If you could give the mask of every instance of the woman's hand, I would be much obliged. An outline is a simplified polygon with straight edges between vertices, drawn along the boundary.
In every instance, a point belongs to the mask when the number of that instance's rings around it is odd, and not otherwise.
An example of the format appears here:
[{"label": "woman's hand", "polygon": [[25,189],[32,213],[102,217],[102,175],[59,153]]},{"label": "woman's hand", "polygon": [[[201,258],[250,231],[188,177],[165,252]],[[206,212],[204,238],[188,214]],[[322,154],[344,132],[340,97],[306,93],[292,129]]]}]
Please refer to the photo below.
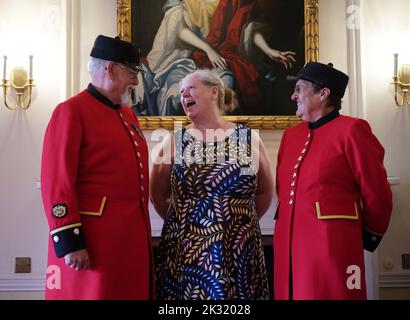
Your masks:
[{"label": "woman's hand", "polygon": [[282,64],[283,64],[286,69],[290,69],[292,66],[292,64],[296,62],[295,55],[296,57],[296,53],[292,51],[280,51],[270,48],[265,52],[269,58]]},{"label": "woman's hand", "polygon": [[292,51],[279,51],[271,48],[266,41],[262,34],[258,32],[256,32],[253,39],[256,46],[258,46],[270,59],[278,62],[284,65],[285,68],[287,69],[291,68],[293,63],[296,62],[295,55],[296,57],[296,53]]},{"label": "woman's hand", "polygon": [[207,55],[209,60],[214,68],[217,69],[226,70],[227,68],[227,64],[225,59],[215,50],[212,47],[208,46],[208,47],[205,51]]}]

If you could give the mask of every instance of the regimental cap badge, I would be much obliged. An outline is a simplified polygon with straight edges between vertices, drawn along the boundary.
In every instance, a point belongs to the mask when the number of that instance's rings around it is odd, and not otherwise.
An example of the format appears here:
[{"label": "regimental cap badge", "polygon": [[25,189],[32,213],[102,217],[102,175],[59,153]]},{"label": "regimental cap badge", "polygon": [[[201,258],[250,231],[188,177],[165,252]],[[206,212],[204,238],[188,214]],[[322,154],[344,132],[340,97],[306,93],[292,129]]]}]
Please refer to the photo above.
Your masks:
[{"label": "regimental cap badge", "polygon": [[62,218],[66,216],[67,216],[68,212],[67,205],[65,204],[57,204],[53,206],[52,211],[52,215],[57,218]]}]

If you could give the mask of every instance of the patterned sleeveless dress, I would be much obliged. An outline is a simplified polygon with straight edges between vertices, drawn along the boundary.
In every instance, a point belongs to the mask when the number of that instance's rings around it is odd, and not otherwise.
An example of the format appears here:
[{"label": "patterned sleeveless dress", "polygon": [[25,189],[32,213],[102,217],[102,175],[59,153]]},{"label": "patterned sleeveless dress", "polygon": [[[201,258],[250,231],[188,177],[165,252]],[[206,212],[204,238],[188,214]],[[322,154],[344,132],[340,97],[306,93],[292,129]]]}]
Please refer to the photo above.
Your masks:
[{"label": "patterned sleeveless dress", "polygon": [[168,300],[220,300],[243,299],[269,299],[269,290],[259,224],[255,209],[255,193],[257,185],[257,178],[251,158],[251,129],[238,124],[233,133],[224,140],[213,142],[197,140],[184,129],[176,134],[175,139],[177,149],[171,176],[171,202],[164,224],[158,251],[157,264],[157,298]]}]

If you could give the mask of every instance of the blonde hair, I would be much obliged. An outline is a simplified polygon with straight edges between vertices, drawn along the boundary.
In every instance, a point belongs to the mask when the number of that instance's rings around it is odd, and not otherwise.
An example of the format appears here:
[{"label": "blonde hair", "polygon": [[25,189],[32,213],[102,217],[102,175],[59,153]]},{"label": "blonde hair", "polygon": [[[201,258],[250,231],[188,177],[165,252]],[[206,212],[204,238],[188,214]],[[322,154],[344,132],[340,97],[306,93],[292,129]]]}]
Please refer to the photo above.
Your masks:
[{"label": "blonde hair", "polygon": [[225,114],[227,112],[231,112],[236,109],[238,105],[235,92],[231,89],[225,87],[223,82],[218,74],[214,71],[207,69],[200,69],[188,74],[191,75],[196,75],[201,82],[205,85],[210,86],[214,86],[218,88],[218,109],[220,110],[221,114]]}]

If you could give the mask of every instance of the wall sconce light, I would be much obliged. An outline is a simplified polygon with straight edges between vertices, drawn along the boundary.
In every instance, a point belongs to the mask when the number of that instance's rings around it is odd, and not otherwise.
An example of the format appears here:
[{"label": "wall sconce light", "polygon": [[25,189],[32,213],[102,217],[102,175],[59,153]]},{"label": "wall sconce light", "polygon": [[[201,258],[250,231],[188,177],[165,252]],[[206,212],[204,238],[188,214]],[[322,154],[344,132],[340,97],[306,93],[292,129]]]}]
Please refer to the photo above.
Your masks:
[{"label": "wall sconce light", "polygon": [[[397,106],[401,107],[406,104],[410,107],[410,100],[408,95],[410,87],[410,65],[406,64],[401,65],[399,70],[398,67],[398,54],[394,52],[394,70],[393,83],[395,87],[395,102]],[[401,96],[401,100],[400,97],[398,97]]]},{"label": "wall sconce light", "polygon": [[[33,73],[33,57],[31,54],[29,57],[29,75],[27,75],[27,70],[21,67],[17,67],[12,70],[11,74],[10,81],[6,79],[7,61],[7,56],[3,56],[3,77],[2,84],[0,84],[0,87],[3,87],[4,103],[6,107],[10,110],[14,110],[20,107],[25,110],[29,108],[32,98],[32,87],[34,86]],[[16,92],[17,100],[16,104],[13,106],[9,106],[7,102],[7,91],[10,86],[12,86]],[[28,90],[28,101],[25,105],[25,103],[23,95],[26,90]]]}]

